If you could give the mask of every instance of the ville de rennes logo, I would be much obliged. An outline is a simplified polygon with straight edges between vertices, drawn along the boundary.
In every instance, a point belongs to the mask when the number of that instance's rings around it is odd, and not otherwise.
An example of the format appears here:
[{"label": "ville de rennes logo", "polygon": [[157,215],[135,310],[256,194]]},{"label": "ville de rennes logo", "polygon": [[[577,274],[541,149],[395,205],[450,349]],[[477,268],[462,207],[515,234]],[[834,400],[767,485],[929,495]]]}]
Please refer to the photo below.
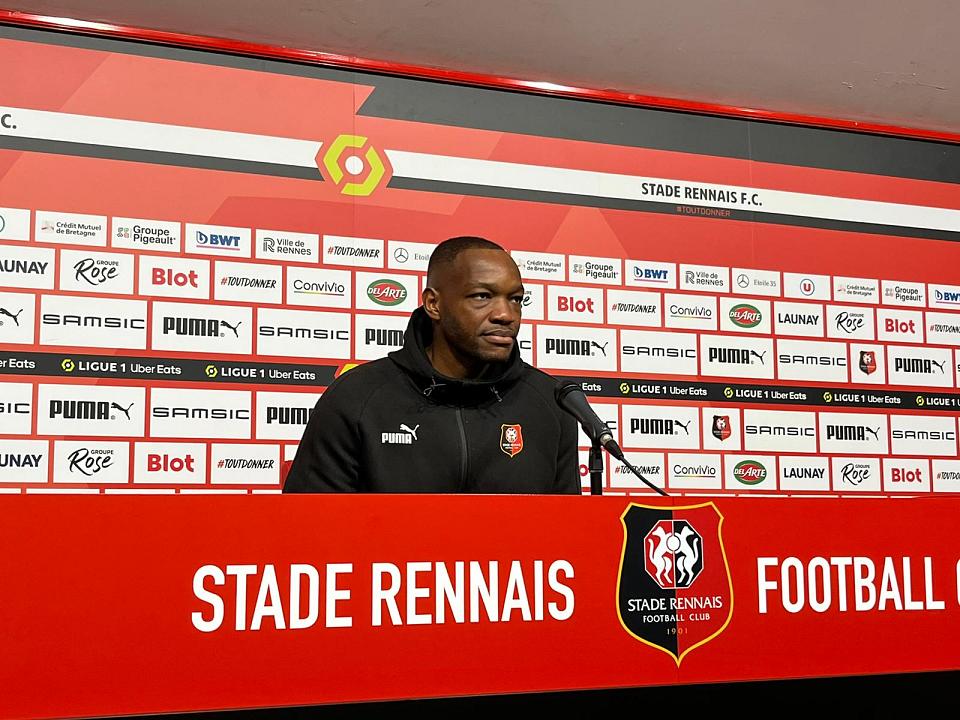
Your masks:
[{"label": "ville de rennes logo", "polygon": [[721,535],[723,517],[712,502],[698,505],[669,507],[657,507],[631,503],[620,517],[625,532],[617,589],[617,611],[622,626],[633,637],[672,656],[678,667],[686,654],[716,637],[727,627],[733,611],[733,589]]}]

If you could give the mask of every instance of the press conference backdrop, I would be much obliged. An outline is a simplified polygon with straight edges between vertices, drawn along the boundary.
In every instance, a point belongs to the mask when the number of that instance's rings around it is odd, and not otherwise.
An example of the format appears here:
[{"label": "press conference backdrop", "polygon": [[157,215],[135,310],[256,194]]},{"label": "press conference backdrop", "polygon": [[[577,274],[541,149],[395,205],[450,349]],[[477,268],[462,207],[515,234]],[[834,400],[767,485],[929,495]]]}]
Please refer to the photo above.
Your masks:
[{"label": "press conference backdrop", "polygon": [[[489,237],[513,252],[526,287],[520,347],[525,360],[555,375],[579,380],[639,471],[673,495],[882,496],[960,492],[957,416],[960,376],[960,148],[951,145],[575,101],[12,28],[0,28],[0,438],[0,493],[279,493],[281,461],[291,458],[313,405],[336,375],[400,347],[407,316],[417,306],[430,249],[443,238],[466,233]],[[605,479],[607,493],[649,494],[630,473],[610,464]],[[586,437],[580,436],[585,485]]]}]

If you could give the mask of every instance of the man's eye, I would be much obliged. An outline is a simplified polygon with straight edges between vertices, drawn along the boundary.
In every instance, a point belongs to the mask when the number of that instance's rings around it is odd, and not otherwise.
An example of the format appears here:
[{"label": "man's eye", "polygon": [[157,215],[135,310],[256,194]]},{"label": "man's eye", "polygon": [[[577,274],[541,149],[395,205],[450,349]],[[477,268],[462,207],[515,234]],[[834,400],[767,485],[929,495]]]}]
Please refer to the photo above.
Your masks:
[{"label": "man's eye", "polygon": [[487,299],[491,296],[490,295],[489,293],[484,292],[482,293],[476,293],[471,296],[471,297],[481,299]]},{"label": "man's eye", "polygon": [[520,295],[522,296],[515,296],[511,298],[512,302],[514,302],[518,304],[522,304],[524,299],[524,296]]}]

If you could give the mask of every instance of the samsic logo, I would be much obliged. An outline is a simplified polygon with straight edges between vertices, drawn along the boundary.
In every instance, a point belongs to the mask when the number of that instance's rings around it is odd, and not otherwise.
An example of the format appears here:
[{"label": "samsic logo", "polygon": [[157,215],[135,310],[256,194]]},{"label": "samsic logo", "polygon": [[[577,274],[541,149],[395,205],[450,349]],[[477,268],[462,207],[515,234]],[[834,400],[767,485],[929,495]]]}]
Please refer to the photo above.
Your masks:
[{"label": "samsic logo", "polygon": [[258,334],[261,338],[284,338],[314,340],[328,340],[349,341],[350,337],[349,330],[345,329],[268,325],[259,325]]}]

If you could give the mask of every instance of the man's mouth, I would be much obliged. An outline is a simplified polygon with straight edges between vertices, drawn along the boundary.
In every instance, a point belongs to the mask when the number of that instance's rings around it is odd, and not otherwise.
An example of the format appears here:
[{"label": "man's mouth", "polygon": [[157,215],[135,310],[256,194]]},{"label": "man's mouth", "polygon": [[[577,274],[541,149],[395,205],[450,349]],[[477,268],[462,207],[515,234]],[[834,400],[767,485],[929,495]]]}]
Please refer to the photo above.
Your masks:
[{"label": "man's mouth", "polygon": [[513,345],[514,340],[514,334],[508,331],[496,331],[489,333],[484,333],[483,338],[492,344],[505,347]]}]

